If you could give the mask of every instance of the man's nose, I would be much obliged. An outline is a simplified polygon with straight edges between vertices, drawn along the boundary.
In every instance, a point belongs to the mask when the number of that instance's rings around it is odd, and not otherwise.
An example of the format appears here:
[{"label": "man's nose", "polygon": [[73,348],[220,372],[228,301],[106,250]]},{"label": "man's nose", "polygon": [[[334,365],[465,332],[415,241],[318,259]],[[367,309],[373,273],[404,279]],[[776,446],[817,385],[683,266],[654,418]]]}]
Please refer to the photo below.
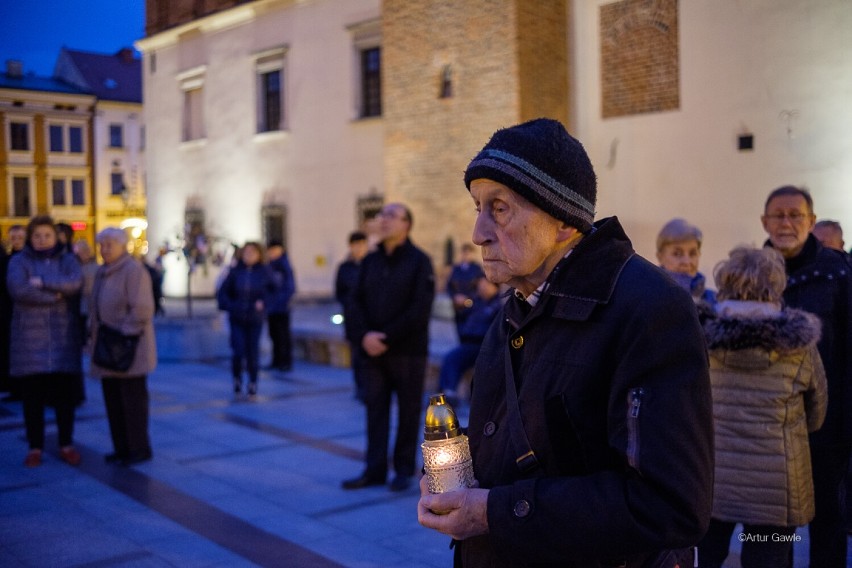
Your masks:
[{"label": "man's nose", "polygon": [[481,246],[491,240],[490,236],[491,232],[488,226],[489,224],[483,215],[477,215],[473,230],[472,239],[473,243],[479,246]]}]

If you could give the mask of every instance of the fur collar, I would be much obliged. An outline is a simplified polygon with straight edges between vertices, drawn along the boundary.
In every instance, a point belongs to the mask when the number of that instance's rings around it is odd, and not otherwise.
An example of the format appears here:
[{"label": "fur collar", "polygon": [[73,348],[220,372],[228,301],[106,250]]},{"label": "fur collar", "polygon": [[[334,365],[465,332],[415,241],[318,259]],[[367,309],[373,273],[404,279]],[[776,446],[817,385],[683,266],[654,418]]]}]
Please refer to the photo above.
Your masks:
[{"label": "fur collar", "polygon": [[739,350],[755,348],[785,352],[796,350],[818,342],[821,335],[821,323],[818,317],[802,310],[787,308],[772,316],[720,315],[705,322],[704,327],[709,349],[718,349]]}]

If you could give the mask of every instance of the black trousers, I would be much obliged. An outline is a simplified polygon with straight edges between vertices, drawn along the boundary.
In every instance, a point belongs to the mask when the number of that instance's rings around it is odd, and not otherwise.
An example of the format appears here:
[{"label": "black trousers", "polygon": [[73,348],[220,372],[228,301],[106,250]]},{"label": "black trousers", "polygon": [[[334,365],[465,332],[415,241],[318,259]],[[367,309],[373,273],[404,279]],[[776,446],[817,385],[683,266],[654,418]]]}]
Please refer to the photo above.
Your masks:
[{"label": "black trousers", "polygon": [[290,312],[283,313],[272,313],[268,314],[268,330],[272,345],[272,359],[271,366],[275,368],[288,369],[292,367],[292,344],[290,318]]},{"label": "black trousers", "polygon": [[149,426],[149,396],[146,383],[147,379],[146,375],[134,377],[103,377],[102,382],[103,396],[106,408],[110,431],[116,456],[120,458],[132,458],[150,455],[151,449],[148,430]]},{"label": "black trousers", "polygon": [[844,514],[843,498],[844,492],[842,488],[849,463],[851,446],[847,443],[835,444],[810,444],[815,502],[815,516],[809,525],[810,551],[810,567],[815,568],[846,568],[847,536]]},{"label": "black trousers", "polygon": [[77,389],[77,373],[46,373],[23,376],[18,379],[21,386],[27,440],[30,449],[44,449],[45,412],[45,406],[54,406],[60,447],[72,445]]},{"label": "black trousers", "polygon": [[374,478],[383,478],[387,475],[392,395],[396,394],[398,410],[398,424],[393,456],[393,466],[397,475],[413,476],[416,470],[417,444],[421,428],[421,412],[427,357],[385,354],[379,357],[368,357],[364,367],[365,404],[367,411],[367,422],[368,444],[366,460],[366,474]]}]

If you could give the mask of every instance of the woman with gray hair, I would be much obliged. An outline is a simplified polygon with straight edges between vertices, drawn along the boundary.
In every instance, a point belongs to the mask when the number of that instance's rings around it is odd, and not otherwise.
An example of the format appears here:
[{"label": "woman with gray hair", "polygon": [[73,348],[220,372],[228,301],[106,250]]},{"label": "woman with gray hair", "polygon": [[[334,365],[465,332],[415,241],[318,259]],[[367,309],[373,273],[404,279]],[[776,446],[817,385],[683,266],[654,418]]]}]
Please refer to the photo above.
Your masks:
[{"label": "woman with gray hair", "polygon": [[718,289],[716,316],[703,324],[709,348],[715,437],[715,474],[712,516],[709,530],[698,548],[702,568],[721,567],[728,555],[731,535],[737,523],[743,524],[741,562],[743,568],[787,566],[796,527],[806,525],[814,516],[815,507],[808,434],[821,427],[827,408],[827,385],[817,345],[821,330],[820,320],[810,313],[782,306],[782,294],[787,283],[783,259],[775,249],[738,247],[713,270]]},{"label": "woman with gray hair", "polygon": [[94,349],[97,350],[99,329],[111,328],[126,336],[137,336],[138,340],[129,368],[121,370],[100,365],[93,361],[91,367],[92,375],[101,379],[104,399],[115,452],[105,455],[106,461],[128,465],[151,459],[152,453],[148,432],[149,398],[147,387],[147,374],[154,370],[157,360],[153,321],[155,308],[150,277],[147,269],[127,252],[128,235],[119,228],[106,228],[96,236],[103,262],[96,275],[92,293],[89,318]]}]

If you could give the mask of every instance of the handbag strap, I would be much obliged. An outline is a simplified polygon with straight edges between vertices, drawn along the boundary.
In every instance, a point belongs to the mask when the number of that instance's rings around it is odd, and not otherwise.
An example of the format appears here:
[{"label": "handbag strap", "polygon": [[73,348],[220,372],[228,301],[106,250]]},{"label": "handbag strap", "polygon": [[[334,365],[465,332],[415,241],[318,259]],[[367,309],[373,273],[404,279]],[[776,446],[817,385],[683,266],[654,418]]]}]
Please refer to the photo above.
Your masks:
[{"label": "handbag strap", "polygon": [[533,471],[538,467],[539,463],[531,446],[525,431],[519,405],[510,349],[507,348],[505,356],[505,369],[507,412],[507,418],[512,442],[517,456],[515,460],[519,469],[524,475]]}]

